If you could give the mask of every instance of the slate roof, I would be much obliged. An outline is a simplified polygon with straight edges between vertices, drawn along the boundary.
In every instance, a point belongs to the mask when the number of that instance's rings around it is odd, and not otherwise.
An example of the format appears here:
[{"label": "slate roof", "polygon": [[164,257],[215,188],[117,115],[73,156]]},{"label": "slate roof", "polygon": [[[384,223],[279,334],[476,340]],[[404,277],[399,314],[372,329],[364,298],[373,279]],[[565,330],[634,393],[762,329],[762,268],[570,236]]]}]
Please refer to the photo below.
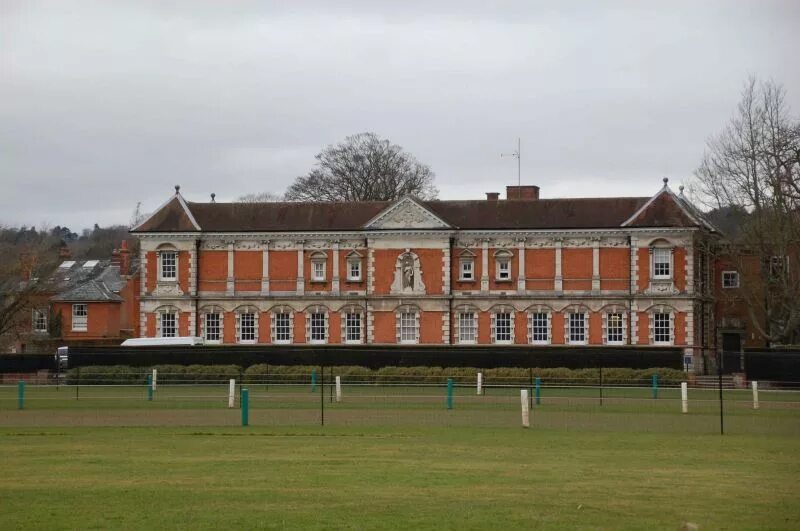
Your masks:
[{"label": "slate roof", "polygon": [[[706,225],[687,201],[672,193],[666,185],[654,197],[574,198],[523,200],[495,200],[420,201],[418,202],[455,229],[470,230],[509,230],[602,229],[623,227],[694,227]],[[395,203],[387,201],[314,203],[276,202],[266,203],[209,203],[187,202],[178,193],[143,223],[134,228],[132,232],[264,232],[364,230],[364,225]]]},{"label": "slate roof", "polygon": [[[56,293],[50,300],[57,301],[89,301],[94,302],[99,301],[122,302],[123,298],[119,295],[119,291],[125,286],[126,280],[122,278],[118,265],[112,264],[110,260],[75,261],[70,267],[59,267],[46,281],[48,291]],[[131,262],[131,275],[135,272],[138,266],[136,261]]]}]

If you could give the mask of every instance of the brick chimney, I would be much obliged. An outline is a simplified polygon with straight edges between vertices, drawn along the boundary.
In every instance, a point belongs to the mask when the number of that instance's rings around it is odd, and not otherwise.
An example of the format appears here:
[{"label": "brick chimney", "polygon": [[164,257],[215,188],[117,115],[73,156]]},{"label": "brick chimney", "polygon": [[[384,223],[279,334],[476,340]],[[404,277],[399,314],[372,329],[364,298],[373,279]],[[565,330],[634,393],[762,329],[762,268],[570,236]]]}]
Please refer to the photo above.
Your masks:
[{"label": "brick chimney", "polygon": [[28,252],[24,252],[19,255],[20,280],[25,281],[31,280],[35,266],[36,262],[36,256],[32,253]]},{"label": "brick chimney", "polygon": [[496,192],[487,192],[486,195],[486,200],[489,201],[498,201],[500,193]]},{"label": "brick chimney", "polygon": [[509,200],[539,200],[539,187],[532,185],[523,185],[521,186],[506,186],[506,198]]},{"label": "brick chimney", "polygon": [[129,275],[130,271],[130,251],[128,248],[126,240],[122,240],[120,248],[118,251],[119,257],[120,275],[124,276]]}]

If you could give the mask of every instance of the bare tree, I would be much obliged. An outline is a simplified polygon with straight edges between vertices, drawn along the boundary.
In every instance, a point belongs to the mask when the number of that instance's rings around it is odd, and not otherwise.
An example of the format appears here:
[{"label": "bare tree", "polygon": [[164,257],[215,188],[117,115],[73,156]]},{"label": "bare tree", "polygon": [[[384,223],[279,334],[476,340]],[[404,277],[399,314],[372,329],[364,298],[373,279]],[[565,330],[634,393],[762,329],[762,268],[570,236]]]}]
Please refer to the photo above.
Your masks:
[{"label": "bare tree", "polygon": [[431,169],[399,146],[379,137],[374,133],[369,132],[347,137],[344,142],[327,147],[316,156],[317,165],[308,175],[299,177],[287,190],[286,199],[290,201],[307,201],[314,202],[347,201],[394,200],[407,195],[413,195],[422,199],[434,199],[439,192],[433,184],[434,174]]},{"label": "bare tree", "polygon": [[[60,241],[49,234],[40,232],[36,234],[35,228],[20,237],[22,229],[0,229],[0,352],[6,349],[10,344],[30,330],[32,313],[34,309],[46,308],[49,303],[47,299],[48,291],[45,281],[57,264]],[[16,235],[14,241],[9,237]]]},{"label": "bare tree", "polygon": [[800,313],[800,123],[785,104],[785,89],[773,82],[759,82],[752,77],[745,85],[736,113],[724,130],[708,141],[703,161],[695,173],[697,194],[705,204],[718,210],[733,209],[743,214],[737,230],[727,231],[724,253],[740,269],[743,283],[739,291],[746,303],[750,320],[761,335],[770,343],[790,343],[799,339]]},{"label": "bare tree", "polygon": [[237,198],[237,202],[250,203],[260,203],[279,202],[284,200],[281,195],[270,192],[262,192],[260,193],[251,193],[243,195]]}]

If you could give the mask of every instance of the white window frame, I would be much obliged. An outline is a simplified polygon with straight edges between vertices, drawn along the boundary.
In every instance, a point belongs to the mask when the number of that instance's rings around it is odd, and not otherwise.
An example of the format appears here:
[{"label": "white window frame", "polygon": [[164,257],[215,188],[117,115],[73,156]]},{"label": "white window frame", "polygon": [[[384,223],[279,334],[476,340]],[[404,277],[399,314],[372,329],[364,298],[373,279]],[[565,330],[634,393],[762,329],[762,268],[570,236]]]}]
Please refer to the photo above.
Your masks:
[{"label": "white window frame", "polygon": [[[213,344],[219,344],[223,341],[224,327],[224,313],[217,310],[211,310],[203,313],[203,337],[206,343]],[[215,333],[216,338],[210,336],[212,331]],[[215,321],[216,321],[213,327],[209,325]]]},{"label": "white window frame", "polygon": [[475,281],[474,266],[474,258],[460,258],[460,270],[459,281]]},{"label": "white window frame", "polygon": [[418,310],[411,308],[405,308],[397,311],[396,316],[396,325],[397,329],[396,333],[398,343],[403,344],[419,344],[419,333],[420,315]]},{"label": "white window frame", "polygon": [[88,331],[88,304],[84,303],[74,303],[72,306],[71,331],[76,332],[84,332]]},{"label": "white window frame", "polygon": [[[673,312],[666,310],[653,310],[651,314],[652,344],[657,345],[670,345],[674,344],[674,316]],[[663,322],[664,316],[666,316],[666,326],[668,339],[658,339],[659,331],[659,319],[663,327],[664,321]]]},{"label": "white window frame", "polygon": [[[492,339],[495,344],[514,344],[515,313],[513,309],[504,309],[493,312],[492,317]],[[500,338],[500,315],[504,316],[508,316],[508,337]]]},{"label": "white window frame", "polygon": [[[255,344],[258,340],[258,324],[259,316],[258,312],[248,309],[236,313],[236,334],[237,342],[241,344]],[[246,329],[252,335],[252,339],[244,339]],[[253,323],[245,323],[251,319]]]},{"label": "white window frame", "polygon": [[[160,312],[159,319],[160,320],[158,333],[159,337],[179,337],[179,320],[178,313],[173,311],[164,311]],[[164,323],[167,316],[168,316],[172,322],[172,333],[168,335],[164,335],[165,329]]]},{"label": "white window frame", "polygon": [[734,289],[740,287],[740,279],[739,272],[734,270],[724,270],[721,275],[722,289]]},{"label": "white window frame", "polygon": [[[163,250],[158,252],[158,258],[159,280],[166,282],[176,282],[178,279],[178,252],[175,250]],[[171,269],[172,276],[167,276],[165,273],[165,261],[168,256],[172,256],[172,264],[168,264]]]},{"label": "white window frame", "polygon": [[456,317],[457,321],[457,338],[459,344],[477,344],[479,331],[478,328],[478,314],[475,310],[469,309],[459,310]]},{"label": "white window frame", "polygon": [[[274,344],[291,344],[293,340],[294,322],[294,315],[292,311],[287,309],[282,309],[271,312],[271,342]],[[279,335],[287,337],[278,339]],[[285,320],[285,323],[281,322]]]},{"label": "white window frame", "polygon": [[[361,281],[362,277],[362,262],[360,258],[355,258],[351,257],[347,259],[347,281]],[[357,272],[355,275],[353,272],[353,267],[357,268]]]},{"label": "white window frame", "polygon": [[498,257],[496,260],[496,280],[503,282],[512,280],[512,276],[511,257]]},{"label": "white window frame", "polygon": [[327,260],[324,258],[312,258],[311,263],[311,282],[325,282],[327,278]]},{"label": "white window frame", "polygon": [[[672,279],[674,270],[673,263],[673,248],[665,247],[652,247],[652,269],[653,279],[660,280],[665,280]],[[658,272],[660,266],[664,266],[668,269],[667,273]],[[666,254],[666,257],[662,256]]]},{"label": "white window frame", "polygon": [[[567,344],[580,345],[584,345],[588,344],[589,335],[588,316],[588,312],[584,311],[574,311],[566,314],[568,318],[565,320]],[[582,338],[577,340],[577,334],[573,337],[573,332],[577,332],[580,330]],[[576,340],[572,338],[576,336]]]},{"label": "white window frame", "polygon": [[[538,310],[536,311],[530,311],[528,314],[528,326],[529,344],[551,344],[551,335],[552,317],[550,311]],[[541,331],[542,324],[544,327],[544,339],[541,338],[541,334],[539,338],[537,338],[537,328]]]},{"label": "white window frame", "polygon": [[[604,314],[604,332],[605,344],[612,345],[621,345],[625,344],[626,330],[626,313],[622,311],[609,311]],[[616,316],[619,316],[618,328],[614,326],[614,339],[612,339],[612,321],[616,321]]]},{"label": "white window frame", "polygon": [[[308,342],[314,344],[324,344],[328,342],[328,313],[322,309],[315,309],[306,313],[307,325],[307,334]],[[319,332],[321,332],[321,337],[319,337]],[[318,337],[314,337],[316,334]]]},{"label": "white window frame", "polygon": [[[48,309],[32,309],[32,331],[35,333],[48,333]],[[39,325],[43,323],[43,326],[39,326]]]},{"label": "white window frame", "polygon": [[[351,309],[344,312],[342,321],[343,334],[344,342],[347,344],[359,344],[363,343],[363,312],[355,309]],[[351,337],[351,332],[356,332],[358,337]]]}]

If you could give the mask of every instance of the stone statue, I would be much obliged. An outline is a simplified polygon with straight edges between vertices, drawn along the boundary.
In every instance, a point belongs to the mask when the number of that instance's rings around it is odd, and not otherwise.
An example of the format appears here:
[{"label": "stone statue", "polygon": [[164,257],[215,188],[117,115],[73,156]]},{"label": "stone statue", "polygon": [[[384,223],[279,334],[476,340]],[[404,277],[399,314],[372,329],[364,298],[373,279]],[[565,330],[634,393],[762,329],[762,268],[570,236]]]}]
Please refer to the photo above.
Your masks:
[{"label": "stone statue", "polygon": [[414,266],[413,259],[410,255],[406,255],[403,259],[402,264],[402,285],[403,291],[414,291]]}]

